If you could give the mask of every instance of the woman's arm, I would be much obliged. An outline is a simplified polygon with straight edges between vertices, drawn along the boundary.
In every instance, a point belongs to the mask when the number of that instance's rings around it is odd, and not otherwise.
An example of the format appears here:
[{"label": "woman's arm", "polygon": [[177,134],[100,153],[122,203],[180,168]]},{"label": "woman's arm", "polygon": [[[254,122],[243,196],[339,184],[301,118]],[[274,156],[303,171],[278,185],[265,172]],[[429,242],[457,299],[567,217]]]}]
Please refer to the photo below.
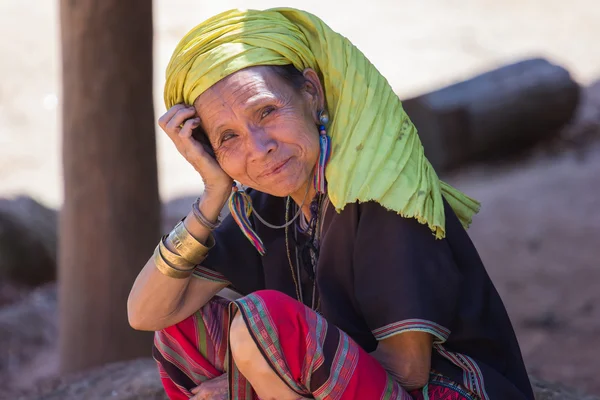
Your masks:
[{"label": "woman's arm", "polygon": [[428,226],[420,223],[415,218],[405,218],[393,211],[389,211],[377,203],[370,202],[361,204],[353,258],[354,292],[364,319],[378,343],[374,356],[407,389],[422,387],[427,383],[434,343],[443,343],[448,339],[457,310],[462,278],[449,243],[446,239],[438,240],[432,233]]},{"label": "woman's arm", "polygon": [[424,387],[428,382],[430,369],[433,340],[433,336],[427,332],[413,331],[409,331],[389,337],[378,342],[378,347],[371,355],[380,362],[387,372],[391,375],[406,389],[410,391]]},{"label": "woman's arm", "polygon": [[[183,279],[176,279],[163,275],[155,266],[153,258],[150,258],[136,279],[129,296],[127,305],[129,322],[134,329],[141,330],[156,331],[175,324],[186,318],[202,307],[218,292],[228,284],[190,277]],[[210,221],[216,221],[229,193],[214,194],[205,193],[199,205],[201,211]],[[195,238],[204,243],[209,236],[210,231],[196,220],[191,211],[184,221],[186,228]],[[166,245],[171,251],[175,250],[167,240]]]}]

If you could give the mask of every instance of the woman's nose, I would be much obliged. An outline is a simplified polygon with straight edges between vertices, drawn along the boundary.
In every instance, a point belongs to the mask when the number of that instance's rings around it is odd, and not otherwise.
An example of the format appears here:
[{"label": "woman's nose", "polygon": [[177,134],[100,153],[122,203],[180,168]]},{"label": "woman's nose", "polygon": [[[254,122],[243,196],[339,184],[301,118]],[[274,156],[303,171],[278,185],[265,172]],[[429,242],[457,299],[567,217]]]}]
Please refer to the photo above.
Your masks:
[{"label": "woman's nose", "polygon": [[277,149],[277,142],[272,135],[271,135],[263,129],[258,128],[254,129],[251,129],[248,138],[249,155],[250,161],[258,161],[272,153]]}]

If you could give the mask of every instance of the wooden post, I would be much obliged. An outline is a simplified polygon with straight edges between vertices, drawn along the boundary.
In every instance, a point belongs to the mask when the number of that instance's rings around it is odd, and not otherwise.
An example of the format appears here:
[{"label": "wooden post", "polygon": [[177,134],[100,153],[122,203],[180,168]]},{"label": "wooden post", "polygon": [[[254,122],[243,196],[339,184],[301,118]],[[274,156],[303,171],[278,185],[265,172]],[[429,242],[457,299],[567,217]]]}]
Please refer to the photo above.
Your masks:
[{"label": "wooden post", "polygon": [[151,354],[150,334],[136,332],[129,327],[126,312],[126,298],[136,275],[150,256],[159,238],[160,206],[158,192],[152,92],[152,46],[153,40],[152,17],[152,0],[60,0],[60,9],[63,69],[63,148],[64,204],[60,217],[59,260],[60,352],[63,372],[70,372],[113,361]]}]

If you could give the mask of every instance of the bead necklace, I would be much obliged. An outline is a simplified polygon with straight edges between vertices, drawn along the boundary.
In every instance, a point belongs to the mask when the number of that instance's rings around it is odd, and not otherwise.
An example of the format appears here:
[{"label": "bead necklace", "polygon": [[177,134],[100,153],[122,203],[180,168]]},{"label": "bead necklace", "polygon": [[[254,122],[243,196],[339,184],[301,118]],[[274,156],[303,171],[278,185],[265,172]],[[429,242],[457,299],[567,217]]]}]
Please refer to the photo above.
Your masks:
[{"label": "bead necklace", "polygon": [[[320,214],[324,207],[322,206],[326,203],[327,195],[317,194],[317,196],[311,205],[311,219],[308,225],[308,232],[310,235],[309,241],[313,243],[313,249],[309,249],[312,270],[313,274],[312,278],[313,282],[311,308],[317,312],[320,307],[320,298],[317,294],[316,279],[316,275],[318,263],[318,249],[322,231],[322,219]],[[295,288],[297,299],[304,304],[303,296],[300,278],[300,259],[297,245],[294,247],[296,263],[293,263],[290,250],[289,241],[288,226],[287,222],[289,217],[290,201],[289,196],[286,203],[285,220],[286,220],[285,235],[285,240],[287,256],[290,269]],[[294,234],[297,239],[297,229],[294,229]]]},{"label": "bead necklace", "polygon": [[290,225],[300,216],[302,212],[302,208],[307,198],[309,191],[310,186],[308,184],[306,190],[301,207],[299,207],[298,211],[293,218],[289,221],[287,221],[287,209],[290,200],[290,196],[287,197],[286,210],[286,221],[284,225],[275,225],[268,222],[260,216],[256,210],[253,210],[254,214],[258,220],[268,227],[274,229],[279,229],[286,228]]}]

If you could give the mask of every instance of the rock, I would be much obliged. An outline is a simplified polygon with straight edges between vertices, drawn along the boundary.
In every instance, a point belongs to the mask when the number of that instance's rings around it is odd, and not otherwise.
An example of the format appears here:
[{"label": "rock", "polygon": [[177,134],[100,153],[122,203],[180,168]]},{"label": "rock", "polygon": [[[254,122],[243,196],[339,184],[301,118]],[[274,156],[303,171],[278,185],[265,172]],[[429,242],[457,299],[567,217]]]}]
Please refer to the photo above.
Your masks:
[{"label": "rock", "polygon": [[77,399],[96,400],[112,399],[117,400],[168,400],[160,381],[155,361],[149,357],[135,360],[110,364],[87,371],[45,381],[32,391],[16,396],[17,399],[40,400],[73,400]]},{"label": "rock", "polygon": [[600,139],[600,79],[582,90],[580,106],[579,105],[574,119],[566,128],[562,133],[563,142],[558,150],[564,150],[565,147],[574,147],[582,150],[586,153],[592,143]]},{"label": "rock", "polygon": [[45,357],[40,369],[32,368],[32,363],[37,359],[55,353],[58,331],[58,319],[56,286],[51,283],[36,289],[22,300],[0,309],[0,381],[4,382],[3,387],[26,385],[37,378],[54,374],[57,366],[56,357],[54,362]]},{"label": "rock", "polygon": [[12,199],[0,199],[0,279],[22,284],[37,285],[54,280],[56,276],[57,242],[57,212],[47,208],[29,197],[22,196]]},{"label": "rock", "polygon": [[5,280],[0,280],[0,308],[23,299],[31,292],[31,287],[24,285],[19,284]]},{"label": "rock", "polygon": [[534,377],[530,377],[533,385],[536,400],[600,400],[598,397],[578,393],[561,385],[545,382]]},{"label": "rock", "polygon": [[467,162],[511,155],[539,141],[556,136],[573,117],[579,101],[580,88],[565,69],[542,59],[530,59],[496,69],[467,80],[412,99],[404,100],[404,107],[419,132],[427,157],[439,172],[457,167]]}]

